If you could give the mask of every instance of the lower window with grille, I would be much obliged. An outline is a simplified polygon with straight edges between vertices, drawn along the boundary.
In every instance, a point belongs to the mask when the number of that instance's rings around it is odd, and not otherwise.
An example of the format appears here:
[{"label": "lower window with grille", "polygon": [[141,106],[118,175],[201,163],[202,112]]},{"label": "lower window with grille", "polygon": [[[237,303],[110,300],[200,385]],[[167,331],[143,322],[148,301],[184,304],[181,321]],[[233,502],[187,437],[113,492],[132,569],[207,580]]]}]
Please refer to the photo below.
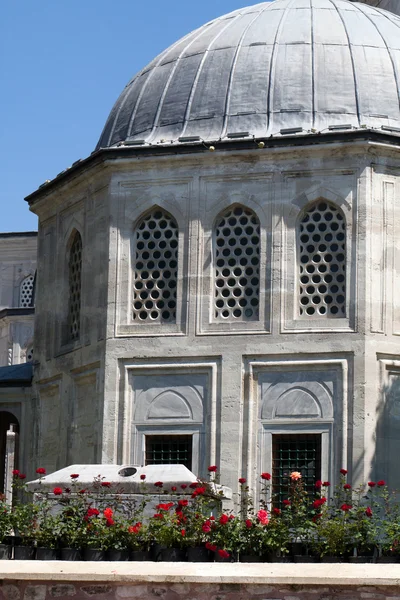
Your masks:
[{"label": "lower window with grille", "polygon": [[192,435],[146,435],[146,452],[145,465],[162,464],[182,464],[192,471]]},{"label": "lower window with grille", "polygon": [[315,495],[315,482],[321,478],[321,434],[282,434],[272,436],[272,495],[274,507],[282,507],[282,501],[288,498],[290,485],[290,472],[297,471],[301,473],[304,487],[311,497]]}]

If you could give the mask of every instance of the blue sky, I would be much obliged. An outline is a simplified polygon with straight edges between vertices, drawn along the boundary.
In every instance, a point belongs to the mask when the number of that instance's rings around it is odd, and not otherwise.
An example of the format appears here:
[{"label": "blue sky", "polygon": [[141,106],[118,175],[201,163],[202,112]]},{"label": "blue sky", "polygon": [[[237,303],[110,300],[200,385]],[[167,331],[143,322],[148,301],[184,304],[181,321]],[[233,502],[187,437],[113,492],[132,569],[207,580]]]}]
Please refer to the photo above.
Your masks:
[{"label": "blue sky", "polygon": [[251,0],[202,0],[198,2],[183,0],[68,0],[11,0],[3,5],[0,29],[0,66],[1,78],[0,113],[2,121],[0,128],[0,162],[1,166],[0,205],[2,217],[0,231],[21,231],[37,229],[37,219],[29,210],[24,198],[47,179],[51,179],[77,159],[86,157],[94,148],[112,105],[129,79],[163,49],[190,31],[215,17],[255,2]]}]

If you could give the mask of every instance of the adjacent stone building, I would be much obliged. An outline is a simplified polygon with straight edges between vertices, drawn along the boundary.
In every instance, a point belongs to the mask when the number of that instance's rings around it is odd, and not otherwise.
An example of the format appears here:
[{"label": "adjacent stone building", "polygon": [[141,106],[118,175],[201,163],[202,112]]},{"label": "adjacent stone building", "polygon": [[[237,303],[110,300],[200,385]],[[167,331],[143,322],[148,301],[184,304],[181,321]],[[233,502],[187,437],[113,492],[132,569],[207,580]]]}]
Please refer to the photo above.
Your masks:
[{"label": "adjacent stone building", "polygon": [[348,0],[274,0],[239,10],[210,22],[171,46],[130,81],[113,107],[95,151],[26,198],[39,220],[38,277],[36,300],[34,400],[30,406],[30,434],[26,438],[33,466],[39,464],[51,471],[73,463],[128,463],[181,462],[202,476],[208,464],[219,464],[225,484],[235,489],[240,475],[255,485],[260,471],[272,471],[275,491],[284,493],[284,474],[291,468],[300,468],[309,486],[318,478],[334,481],[338,470],[345,465],[355,482],[377,475],[400,487],[395,457],[400,450],[400,83],[400,17],[384,10]]}]

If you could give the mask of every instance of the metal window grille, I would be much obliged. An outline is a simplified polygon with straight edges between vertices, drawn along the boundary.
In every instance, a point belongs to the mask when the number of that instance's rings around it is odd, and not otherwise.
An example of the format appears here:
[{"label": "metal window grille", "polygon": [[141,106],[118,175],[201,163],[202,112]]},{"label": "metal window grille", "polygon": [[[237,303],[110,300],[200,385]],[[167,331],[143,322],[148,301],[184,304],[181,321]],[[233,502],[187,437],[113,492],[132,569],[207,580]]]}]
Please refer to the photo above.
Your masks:
[{"label": "metal window grille", "polygon": [[182,464],[191,470],[192,466],[192,435],[186,435],[168,436],[162,435],[146,436],[146,465],[159,464]]},{"label": "metal window grille", "polygon": [[31,307],[32,302],[32,298],[34,283],[34,276],[29,274],[21,283],[20,288],[20,292],[19,307],[26,308]]},{"label": "metal window grille", "polygon": [[133,309],[132,316],[136,322],[172,323],[176,321],[178,266],[178,243],[179,233],[177,221],[168,213],[160,208],[156,208],[139,222],[134,234],[135,246],[133,263],[134,277]]},{"label": "metal window grille", "polygon": [[80,234],[76,232],[71,246],[69,258],[69,299],[68,322],[68,339],[71,341],[79,339],[80,333],[81,292],[82,251],[82,240]]},{"label": "metal window grille", "polygon": [[299,275],[299,313],[302,318],[339,317],[346,317],[346,222],[343,212],[336,206],[328,201],[322,200],[310,206],[303,215],[299,224],[298,237]]},{"label": "metal window grille", "polygon": [[272,451],[273,455],[272,482],[272,493],[274,506],[282,507],[282,501],[288,498],[290,489],[290,473],[296,471],[301,472],[304,488],[311,497],[315,495],[315,482],[321,478],[321,436],[318,434],[302,434],[298,435],[288,434],[286,435],[273,435]]},{"label": "metal window grille", "polygon": [[234,206],[222,214],[216,224],[214,243],[215,282],[214,287],[214,318],[218,321],[250,321],[259,319],[259,303],[260,273],[259,269],[260,255],[260,223],[254,212],[247,208],[240,206]]}]

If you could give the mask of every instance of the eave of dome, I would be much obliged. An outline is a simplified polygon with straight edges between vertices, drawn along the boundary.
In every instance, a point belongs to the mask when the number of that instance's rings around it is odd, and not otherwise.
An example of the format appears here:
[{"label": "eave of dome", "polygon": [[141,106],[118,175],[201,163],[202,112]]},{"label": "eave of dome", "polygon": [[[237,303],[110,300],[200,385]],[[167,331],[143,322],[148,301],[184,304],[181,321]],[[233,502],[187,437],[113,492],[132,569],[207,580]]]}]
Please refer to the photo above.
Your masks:
[{"label": "eave of dome", "polygon": [[110,147],[122,142],[153,144],[186,144],[188,140],[214,141],[227,139],[234,134],[251,137],[279,136],[283,130],[294,128],[301,132],[326,131],[329,127],[347,125],[356,129],[389,127],[400,128],[400,18],[383,10],[347,0],[275,0],[242,9],[216,19],[180,40],[156,58],[127,85],[111,112],[97,147]]},{"label": "eave of dome", "polygon": [[[356,144],[365,148],[361,151],[365,152],[369,144],[377,144],[383,154],[385,148],[394,150],[397,154],[400,150],[400,131],[376,130],[362,128],[357,130],[347,130],[335,129],[325,133],[297,134],[272,136],[268,138],[258,139],[256,144],[254,139],[227,139],[216,142],[215,149],[216,155],[220,152],[249,152],[253,151],[262,152],[271,149],[278,149],[282,152],[288,151],[292,152],[297,148],[308,148],[325,146],[331,148],[349,148]],[[159,144],[131,145],[119,144],[115,146],[94,151],[87,158],[78,160],[51,180],[47,180],[24,199],[31,206],[58,187],[64,185],[89,170],[104,165],[105,161],[110,161],[122,159],[145,159],[153,160],[158,157],[162,158],[178,155],[186,156],[208,154],[211,146],[201,142],[174,144]]]}]

